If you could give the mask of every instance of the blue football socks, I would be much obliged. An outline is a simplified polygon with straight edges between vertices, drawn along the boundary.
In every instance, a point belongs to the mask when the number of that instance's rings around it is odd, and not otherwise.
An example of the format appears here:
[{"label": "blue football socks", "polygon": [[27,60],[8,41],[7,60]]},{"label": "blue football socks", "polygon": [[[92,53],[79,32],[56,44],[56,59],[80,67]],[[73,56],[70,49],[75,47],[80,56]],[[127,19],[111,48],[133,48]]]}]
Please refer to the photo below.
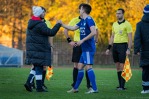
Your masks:
[{"label": "blue football socks", "polygon": [[84,76],[84,70],[82,69],[78,71],[78,74],[76,83],[74,87],[74,89],[78,89],[79,86]]},{"label": "blue football socks", "polygon": [[96,91],[97,89],[97,87],[95,79],[95,75],[93,69],[92,68],[88,70],[87,71],[88,75],[91,83],[92,85],[93,90]]}]

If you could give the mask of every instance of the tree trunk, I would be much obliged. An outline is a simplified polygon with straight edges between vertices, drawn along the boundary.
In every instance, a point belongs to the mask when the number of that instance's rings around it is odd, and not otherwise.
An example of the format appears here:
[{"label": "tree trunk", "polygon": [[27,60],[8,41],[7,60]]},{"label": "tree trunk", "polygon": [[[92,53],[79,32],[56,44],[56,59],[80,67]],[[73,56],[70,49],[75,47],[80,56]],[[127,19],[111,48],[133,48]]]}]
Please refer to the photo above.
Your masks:
[{"label": "tree trunk", "polygon": [[19,23],[20,25],[20,31],[18,37],[18,49],[22,49],[23,45],[22,47],[22,3],[20,1],[20,17],[19,15],[20,19],[19,17],[20,21]]},{"label": "tree trunk", "polygon": [[13,24],[12,37],[12,48],[14,48],[15,44],[14,40],[15,36],[15,18]]},{"label": "tree trunk", "polygon": [[86,1],[89,5],[90,1],[90,0],[86,0]]}]

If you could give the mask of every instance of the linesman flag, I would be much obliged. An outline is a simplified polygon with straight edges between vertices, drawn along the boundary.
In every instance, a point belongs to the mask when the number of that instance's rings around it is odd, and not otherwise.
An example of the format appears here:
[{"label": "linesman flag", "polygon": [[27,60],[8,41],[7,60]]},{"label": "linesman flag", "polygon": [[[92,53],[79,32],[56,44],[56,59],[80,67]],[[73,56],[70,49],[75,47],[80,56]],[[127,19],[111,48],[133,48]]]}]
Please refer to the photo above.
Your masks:
[{"label": "linesman flag", "polygon": [[48,66],[46,74],[46,79],[49,80],[50,80],[50,79],[53,75],[53,67],[51,66],[52,67]]},{"label": "linesman flag", "polygon": [[132,73],[129,60],[128,56],[127,55],[125,62],[122,74],[121,75],[125,80],[126,82],[131,78],[132,74]]}]

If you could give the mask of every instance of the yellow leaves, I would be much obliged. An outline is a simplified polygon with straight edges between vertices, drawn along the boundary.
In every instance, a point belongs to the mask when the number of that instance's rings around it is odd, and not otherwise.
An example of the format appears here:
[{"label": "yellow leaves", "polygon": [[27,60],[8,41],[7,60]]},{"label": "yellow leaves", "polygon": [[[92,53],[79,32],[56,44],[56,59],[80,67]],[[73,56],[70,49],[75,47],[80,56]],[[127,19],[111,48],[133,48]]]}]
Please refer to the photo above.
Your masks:
[{"label": "yellow leaves", "polygon": [[[107,43],[111,33],[112,24],[116,21],[116,10],[119,8],[124,8],[126,13],[125,14],[125,19],[129,21],[130,21],[131,24],[133,28],[133,31],[135,31],[136,25],[136,23],[140,21],[142,17],[143,13],[143,9],[146,4],[149,4],[149,0],[89,0],[92,7],[91,15],[95,21],[100,31],[100,36],[104,41],[104,43]],[[23,14],[22,23],[23,23],[22,26],[24,31],[25,31],[27,24],[28,20],[30,17],[32,11],[30,7],[33,5],[36,5],[45,7],[47,11],[46,15],[46,19],[48,19],[51,23],[53,27],[57,20],[61,20],[66,24],[68,24],[71,19],[75,17],[79,16],[79,11],[78,6],[82,3],[87,1],[85,0],[33,0],[33,3],[29,2],[26,2],[26,4],[23,4],[26,1],[20,1],[22,2],[22,16]],[[11,20],[7,25],[9,24],[9,27],[4,25],[3,25],[1,29],[4,28],[3,31],[12,33],[6,29],[10,28],[12,30],[13,27],[12,27],[14,20]],[[58,34],[61,35],[63,35],[63,28],[61,28]],[[19,22],[16,21],[16,27],[20,26],[19,25]],[[12,16],[11,19],[13,19],[13,16],[14,15],[9,15]],[[19,15],[19,12],[18,14],[16,13],[15,15]],[[9,20],[7,19],[6,19],[7,22]],[[0,19],[0,23],[2,23],[1,21]],[[6,21],[5,20],[1,20],[4,21]],[[70,33],[70,34],[74,35],[71,33]],[[62,37],[64,36],[59,36]]]},{"label": "yellow leaves", "polygon": [[10,27],[8,25],[4,25],[2,29],[2,31],[6,33],[10,32]]},{"label": "yellow leaves", "polygon": [[148,3],[149,5],[149,0],[145,0],[147,5]]}]

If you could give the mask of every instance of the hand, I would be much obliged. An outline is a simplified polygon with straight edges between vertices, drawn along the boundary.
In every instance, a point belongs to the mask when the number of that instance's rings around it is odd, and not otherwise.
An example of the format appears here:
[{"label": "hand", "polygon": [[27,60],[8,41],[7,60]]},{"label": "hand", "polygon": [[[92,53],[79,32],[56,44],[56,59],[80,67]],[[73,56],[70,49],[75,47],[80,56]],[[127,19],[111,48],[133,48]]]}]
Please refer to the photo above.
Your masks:
[{"label": "hand", "polygon": [[105,53],[107,55],[109,55],[110,50],[108,48]]},{"label": "hand", "polygon": [[53,53],[53,49],[54,50],[52,45],[51,48],[51,53]]},{"label": "hand", "polygon": [[127,48],[126,55],[130,55],[130,50],[128,49]]},{"label": "hand", "polygon": [[77,42],[77,46],[79,46],[85,41],[81,40]]},{"label": "hand", "polygon": [[63,24],[61,20],[59,20],[56,22],[57,24],[60,23],[62,25]]},{"label": "hand", "polygon": [[72,41],[69,43],[71,46],[76,46],[76,42]]},{"label": "hand", "polygon": [[140,52],[138,52],[137,55],[140,55]]}]

